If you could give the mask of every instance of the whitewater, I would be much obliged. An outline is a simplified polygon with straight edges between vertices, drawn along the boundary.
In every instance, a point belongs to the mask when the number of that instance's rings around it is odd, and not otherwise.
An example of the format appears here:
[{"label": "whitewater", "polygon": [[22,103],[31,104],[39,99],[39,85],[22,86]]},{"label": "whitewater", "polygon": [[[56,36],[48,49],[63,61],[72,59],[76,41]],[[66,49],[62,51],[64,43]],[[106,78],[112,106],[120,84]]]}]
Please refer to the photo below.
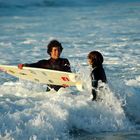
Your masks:
[{"label": "whitewater", "polygon": [[[46,51],[46,47],[50,40],[56,39],[61,42],[64,49],[61,56],[69,59],[72,71],[79,74],[84,83],[84,91],[79,91],[74,87],[63,88],[56,92],[53,90],[46,92],[46,84],[39,84],[15,78],[0,71],[0,139],[5,140],[88,140],[92,139],[97,140],[119,140],[140,140],[140,108],[139,104],[140,96],[140,29],[140,2],[137,0],[108,1],[100,0],[101,1],[82,0],[77,2],[73,0],[72,1],[64,0],[57,1],[53,0],[25,0],[21,2],[17,0],[11,0],[4,1],[0,0],[0,64],[7,65],[17,65],[20,63],[31,63],[43,59],[48,59],[49,57]],[[108,83],[102,84],[103,89],[98,91],[100,96],[100,100],[96,102],[91,101],[91,95],[90,68],[87,63],[87,56],[89,52],[94,50],[100,51],[104,57],[104,68],[106,72]]]}]

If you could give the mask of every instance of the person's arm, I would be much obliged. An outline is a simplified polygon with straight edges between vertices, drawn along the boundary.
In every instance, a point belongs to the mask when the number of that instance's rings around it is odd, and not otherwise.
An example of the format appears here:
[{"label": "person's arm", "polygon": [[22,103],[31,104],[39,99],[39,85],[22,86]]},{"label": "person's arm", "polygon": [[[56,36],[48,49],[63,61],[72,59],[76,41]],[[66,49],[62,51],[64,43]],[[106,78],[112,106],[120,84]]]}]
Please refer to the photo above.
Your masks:
[{"label": "person's arm", "polygon": [[96,92],[98,85],[98,71],[96,67],[92,72],[92,76],[91,74],[92,78],[92,91],[93,99],[91,100],[96,100],[97,96],[97,90]]},{"label": "person's arm", "polygon": [[23,69],[23,67],[37,67],[37,63],[34,63],[30,64],[18,64],[18,68],[21,69]]},{"label": "person's arm", "polygon": [[34,67],[39,68],[40,66],[40,61],[38,62],[29,64],[27,63],[24,64],[24,66],[29,67]]},{"label": "person's arm", "polygon": [[98,81],[96,80],[92,80],[92,94],[93,96],[92,100],[96,100],[97,96],[97,91],[96,90],[98,85]]},{"label": "person's arm", "polygon": [[41,60],[35,63],[27,64],[29,63],[22,64],[18,64],[18,68],[21,69],[24,67],[30,67],[41,68],[41,67],[43,64],[43,60]]}]

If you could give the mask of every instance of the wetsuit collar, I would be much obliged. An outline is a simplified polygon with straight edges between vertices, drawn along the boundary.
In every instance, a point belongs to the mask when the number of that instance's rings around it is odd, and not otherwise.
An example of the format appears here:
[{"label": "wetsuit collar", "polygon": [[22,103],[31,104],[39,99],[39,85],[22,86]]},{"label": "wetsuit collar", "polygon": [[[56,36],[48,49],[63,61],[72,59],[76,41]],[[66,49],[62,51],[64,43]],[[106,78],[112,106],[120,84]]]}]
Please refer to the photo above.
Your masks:
[{"label": "wetsuit collar", "polygon": [[59,58],[57,59],[50,58],[51,61],[54,62],[58,60],[59,60]]}]

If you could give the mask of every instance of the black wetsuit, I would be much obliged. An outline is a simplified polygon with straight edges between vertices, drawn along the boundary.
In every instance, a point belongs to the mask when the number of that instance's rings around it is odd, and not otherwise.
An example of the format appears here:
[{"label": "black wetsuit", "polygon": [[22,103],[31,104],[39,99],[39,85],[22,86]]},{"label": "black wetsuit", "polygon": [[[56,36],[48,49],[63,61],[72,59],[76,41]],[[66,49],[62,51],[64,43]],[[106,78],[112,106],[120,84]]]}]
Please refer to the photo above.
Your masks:
[{"label": "black wetsuit", "polygon": [[97,95],[96,90],[98,86],[98,81],[101,80],[101,81],[106,83],[107,81],[105,72],[102,66],[103,65],[96,67],[94,67],[91,73],[92,87],[92,91],[93,99],[91,100],[96,100]]},{"label": "black wetsuit", "polygon": [[[28,64],[24,64],[24,66],[32,67],[41,68],[55,70],[69,72],[71,72],[70,64],[68,60],[68,59],[63,58],[59,58],[56,60],[51,58],[47,60],[41,60],[35,63]],[[48,85],[49,87],[54,89],[54,90],[58,91],[62,86],[54,85]],[[49,89],[50,88],[47,88],[47,92]]]}]

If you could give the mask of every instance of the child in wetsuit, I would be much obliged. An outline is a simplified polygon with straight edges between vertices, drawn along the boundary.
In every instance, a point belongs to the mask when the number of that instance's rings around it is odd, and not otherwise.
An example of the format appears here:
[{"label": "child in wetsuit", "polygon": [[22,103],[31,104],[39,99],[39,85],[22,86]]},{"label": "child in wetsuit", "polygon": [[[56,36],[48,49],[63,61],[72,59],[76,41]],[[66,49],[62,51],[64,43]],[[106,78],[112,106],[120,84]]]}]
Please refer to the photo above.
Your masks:
[{"label": "child in wetsuit", "polygon": [[100,52],[96,51],[93,51],[89,53],[88,56],[88,61],[89,65],[93,66],[92,67],[92,70],[90,76],[91,76],[92,86],[92,94],[93,96],[92,101],[93,101],[97,99],[97,91],[96,91],[98,87],[98,83],[100,79],[101,81],[106,83],[107,82],[106,75],[104,69],[102,65],[104,59],[103,58],[102,54]]}]

